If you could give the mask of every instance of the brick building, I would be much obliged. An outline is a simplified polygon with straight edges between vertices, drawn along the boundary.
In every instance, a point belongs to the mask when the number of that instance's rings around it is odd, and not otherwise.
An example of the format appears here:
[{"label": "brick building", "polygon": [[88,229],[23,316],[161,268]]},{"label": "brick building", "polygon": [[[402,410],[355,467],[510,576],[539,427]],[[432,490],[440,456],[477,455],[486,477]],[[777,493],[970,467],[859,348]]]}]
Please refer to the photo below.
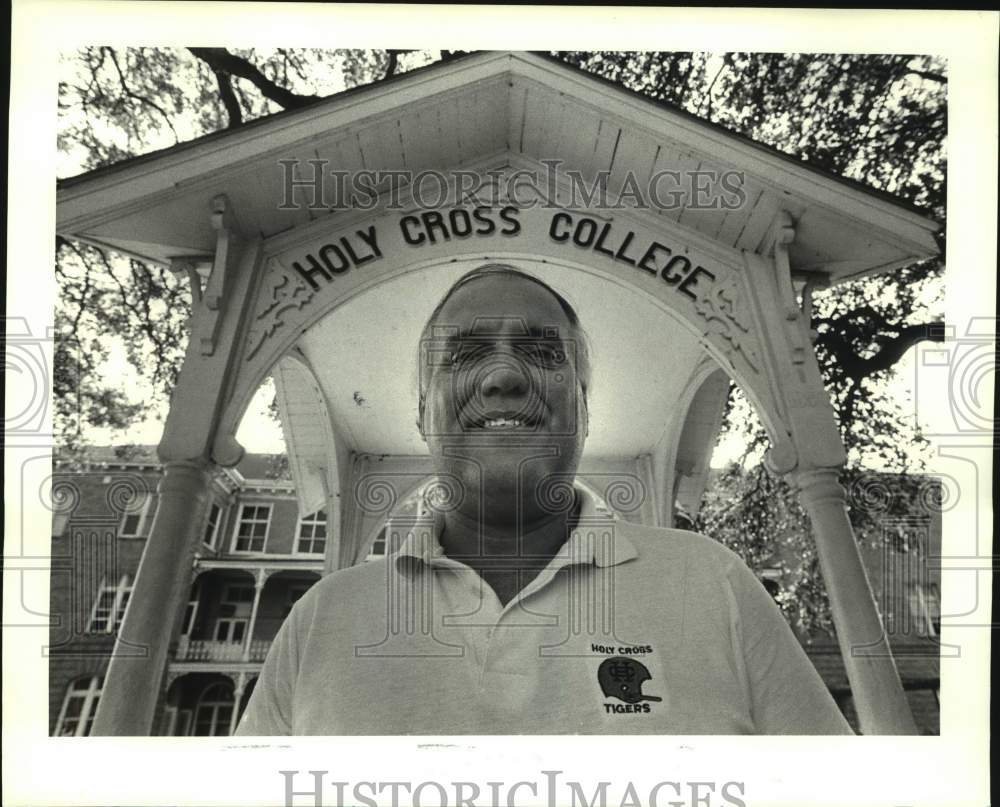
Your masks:
[{"label": "brick building", "polygon": [[[301,516],[292,483],[273,458],[250,454],[235,469],[220,469],[213,479],[212,498],[189,573],[190,596],[183,610],[164,622],[173,632],[153,733],[168,736],[230,735],[251,693],[270,644],[295,601],[324,574],[328,537],[325,511]],[[95,449],[82,466],[56,465],[52,498],[58,505],[53,521],[52,628],[49,652],[50,734],[81,737],[89,733],[109,661],[157,505],[156,487],[162,471],[151,449]],[[940,554],[940,515],[933,513],[911,522],[903,541],[866,549],[864,556],[911,709],[922,733],[938,734],[939,647],[937,643],[940,574],[932,560]],[[857,730],[857,721],[842,658],[832,636],[806,644],[807,651],[845,714]],[[347,565],[386,553],[385,531],[365,529],[367,536]],[[759,571],[770,589],[781,585],[778,577],[766,569]],[[144,647],[124,648],[118,652],[144,657]],[[394,512],[413,504],[403,498]]]},{"label": "brick building", "polygon": [[[172,626],[173,639],[153,731],[162,735],[229,735],[250,692],[273,637],[296,600],[322,575],[326,538],[325,512],[300,517],[291,482],[269,477],[267,458],[250,456],[235,469],[222,470],[213,478],[213,494],[190,572],[190,595],[185,610],[164,623]],[[54,568],[51,592],[53,622],[50,655],[50,731],[56,735],[86,735],[93,717],[115,638],[130,597],[132,584],[157,506],[156,486],[161,472],[152,451],[135,452],[128,460],[115,456],[113,451],[96,451],[80,469],[57,468],[53,490],[72,506],[55,515],[53,529]],[[143,657],[144,648],[119,649]]]}]

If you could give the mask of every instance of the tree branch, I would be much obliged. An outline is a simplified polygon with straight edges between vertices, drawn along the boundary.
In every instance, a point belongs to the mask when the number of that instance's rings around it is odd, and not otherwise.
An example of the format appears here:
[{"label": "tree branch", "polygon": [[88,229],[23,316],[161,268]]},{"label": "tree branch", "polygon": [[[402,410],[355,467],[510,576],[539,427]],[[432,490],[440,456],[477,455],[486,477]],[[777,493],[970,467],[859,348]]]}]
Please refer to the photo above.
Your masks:
[{"label": "tree branch", "polygon": [[398,67],[398,59],[400,51],[392,49],[387,51],[388,55],[388,62],[384,78],[387,79],[394,75]]},{"label": "tree branch", "polygon": [[117,288],[119,298],[125,310],[132,314],[139,328],[155,347],[153,354],[155,363],[153,377],[158,379],[162,374],[162,369],[167,358],[166,346],[156,331],[153,323],[148,314],[148,307],[145,314],[138,307],[135,302],[129,299],[128,288],[117,275],[110,260],[103,250],[95,247],[95,251]]},{"label": "tree branch", "polygon": [[856,327],[854,323],[861,319],[873,324],[876,329],[884,330],[893,328],[883,313],[871,306],[861,305],[849,308],[843,315],[828,318],[812,317],[811,327],[815,329],[822,325],[827,326],[832,329],[848,329]]},{"label": "tree branch", "polygon": [[707,111],[705,116],[708,121],[712,121],[712,93],[718,80],[722,74],[731,64],[731,58],[730,54],[726,54],[723,59],[723,63],[719,67],[708,88],[705,94],[705,103],[707,107]]},{"label": "tree branch", "polygon": [[926,80],[941,84],[947,84],[947,78],[940,74],[915,69],[907,68],[906,74],[911,75],[915,75]]},{"label": "tree branch", "polygon": [[227,113],[228,121],[227,128],[234,128],[239,126],[243,121],[242,111],[238,100],[234,92],[231,82],[229,74],[217,69],[212,68],[217,80],[221,98]]},{"label": "tree branch", "polygon": [[944,342],[944,323],[939,321],[906,326],[900,328],[897,336],[889,339],[883,343],[881,348],[873,357],[861,361],[861,377],[867,377],[890,368],[895,365],[910,348],[923,341]]},{"label": "tree branch", "polygon": [[318,100],[320,96],[306,96],[297,94],[276,84],[261,73],[258,68],[245,59],[230,52],[224,48],[201,48],[189,47],[188,49],[192,54],[206,63],[214,70],[221,71],[248,80],[267,98],[285,109],[292,109],[304,107]]},{"label": "tree branch", "polygon": [[83,267],[84,284],[77,301],[78,308],[71,321],[70,331],[73,336],[77,336],[82,318],[86,309],[87,300],[90,294],[92,283],[91,273],[88,267],[87,262],[80,250],[74,243],[61,236],[57,236],[57,248],[68,248],[76,254]]},{"label": "tree branch", "polygon": [[127,84],[124,73],[121,68],[114,50],[110,48],[102,48],[102,51],[106,50],[109,55],[119,77],[119,82],[122,89],[126,96],[141,103],[151,107],[161,115],[173,134],[176,142],[180,142],[180,139],[172,123],[168,114],[157,104],[151,100],[132,91]]}]

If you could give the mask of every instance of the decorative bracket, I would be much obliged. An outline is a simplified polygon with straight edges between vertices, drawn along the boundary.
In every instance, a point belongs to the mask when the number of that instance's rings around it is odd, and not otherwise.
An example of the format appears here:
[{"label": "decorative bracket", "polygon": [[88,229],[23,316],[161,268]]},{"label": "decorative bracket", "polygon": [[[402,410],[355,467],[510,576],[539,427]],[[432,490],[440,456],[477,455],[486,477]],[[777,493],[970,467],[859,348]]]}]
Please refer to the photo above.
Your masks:
[{"label": "decorative bracket", "polygon": [[213,262],[213,255],[186,255],[184,256],[174,256],[170,258],[169,271],[176,276],[186,275],[190,285],[192,297],[192,310],[196,309],[202,302],[203,297],[202,288],[202,274],[199,270],[200,267],[211,266]]},{"label": "decorative bracket", "polygon": [[212,199],[211,224],[216,233],[216,246],[210,275],[202,296],[203,308],[203,317],[199,335],[201,355],[213,355],[221,323],[221,314],[224,300],[231,284],[232,269],[230,265],[236,240],[235,226],[231,206],[226,196],[220,194]]},{"label": "decorative bracket", "polygon": [[787,211],[781,210],[776,216],[769,239],[773,253],[773,263],[775,274],[775,282],[779,297],[780,309],[786,324],[785,328],[791,349],[791,359],[793,364],[802,365],[805,361],[806,344],[799,323],[802,314],[792,281],[792,271],[789,254],[789,245],[794,242],[796,233],[793,219]]},{"label": "decorative bracket", "polygon": [[801,279],[803,283],[801,294],[800,311],[808,331],[810,342],[815,344],[818,334],[810,326],[812,316],[812,298],[815,290],[828,288],[830,284],[830,278],[828,274],[810,273],[803,276],[797,273],[795,279]]},{"label": "decorative bracket", "polygon": [[793,321],[797,319],[800,312],[793,286],[788,247],[794,242],[796,233],[794,223],[788,211],[779,211],[774,222],[772,236],[773,253],[776,269],[776,280],[786,321]]}]

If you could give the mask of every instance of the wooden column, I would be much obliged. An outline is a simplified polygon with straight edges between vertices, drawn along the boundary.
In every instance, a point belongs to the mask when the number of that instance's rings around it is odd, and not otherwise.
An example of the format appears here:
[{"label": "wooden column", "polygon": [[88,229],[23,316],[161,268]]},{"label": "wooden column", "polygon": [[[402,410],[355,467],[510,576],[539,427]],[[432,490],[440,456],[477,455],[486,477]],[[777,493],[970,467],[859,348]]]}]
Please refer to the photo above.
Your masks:
[{"label": "wooden column", "polygon": [[917,730],[881,622],[846,509],[846,495],[837,478],[847,459],[832,406],[810,341],[810,289],[803,287],[801,303],[794,287],[789,248],[795,237],[795,224],[789,213],[779,212],[767,239],[770,256],[744,252],[746,267],[744,286],[762,346],[762,379],[755,379],[757,396],[772,444],[767,456],[768,467],[791,479],[811,520],[822,576],[830,599],[835,627],[863,734],[916,734]]},{"label": "wooden column", "polygon": [[240,716],[239,711],[240,704],[246,684],[246,673],[240,672],[234,682],[233,699],[233,707],[230,719],[229,732],[229,736],[234,736]]},{"label": "wooden column", "polygon": [[837,469],[818,469],[791,474],[802,504],[811,519],[821,569],[829,598],[839,644],[862,730],[866,734],[914,734],[918,732],[903,690],[847,513],[845,490],[839,482]]},{"label": "wooden column", "polygon": [[[219,195],[208,203],[205,210],[217,237],[211,273],[202,289],[197,272],[189,272],[193,286],[190,338],[157,453],[165,470],[159,489],[160,505],[142,558],[126,616],[98,708],[93,734],[121,736],[149,735],[171,640],[176,633],[188,595],[195,547],[200,543],[210,482],[209,471],[217,465],[234,466],[243,454],[232,432],[220,432],[219,422],[228,407],[239,408],[239,402],[231,400],[232,385],[237,376],[260,267],[260,241],[240,238],[229,202]],[[122,652],[139,642],[146,651],[140,658],[126,658]]]},{"label": "wooden column", "polygon": [[264,569],[257,569],[255,575],[255,591],[245,638],[242,659],[245,662],[249,662],[256,619],[263,588],[266,584],[268,576]]},{"label": "wooden column", "polygon": [[[95,736],[147,736],[151,734],[154,712],[163,680],[170,642],[189,596],[189,582],[195,547],[200,535],[210,480],[205,463],[182,461],[167,463],[158,489],[159,505],[139,566],[132,596],[122,624],[104,684],[98,710],[91,733]],[[135,653],[136,647],[144,648],[145,654]]]}]

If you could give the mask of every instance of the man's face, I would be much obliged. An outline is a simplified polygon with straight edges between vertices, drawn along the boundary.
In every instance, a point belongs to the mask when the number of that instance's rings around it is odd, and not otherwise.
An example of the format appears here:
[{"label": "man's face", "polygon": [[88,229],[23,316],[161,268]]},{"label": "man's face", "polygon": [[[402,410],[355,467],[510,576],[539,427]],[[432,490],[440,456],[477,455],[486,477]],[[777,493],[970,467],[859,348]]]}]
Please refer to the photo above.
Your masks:
[{"label": "man's face", "polygon": [[438,473],[456,477],[463,487],[463,510],[472,517],[483,515],[480,505],[490,508],[520,504],[524,518],[544,516],[547,501],[555,513],[565,504],[565,486],[577,469],[587,430],[587,413],[576,365],[576,333],[556,298],[540,285],[517,276],[491,275],[471,280],[454,292],[437,316],[421,352],[426,394],[421,430],[431,452]]}]

